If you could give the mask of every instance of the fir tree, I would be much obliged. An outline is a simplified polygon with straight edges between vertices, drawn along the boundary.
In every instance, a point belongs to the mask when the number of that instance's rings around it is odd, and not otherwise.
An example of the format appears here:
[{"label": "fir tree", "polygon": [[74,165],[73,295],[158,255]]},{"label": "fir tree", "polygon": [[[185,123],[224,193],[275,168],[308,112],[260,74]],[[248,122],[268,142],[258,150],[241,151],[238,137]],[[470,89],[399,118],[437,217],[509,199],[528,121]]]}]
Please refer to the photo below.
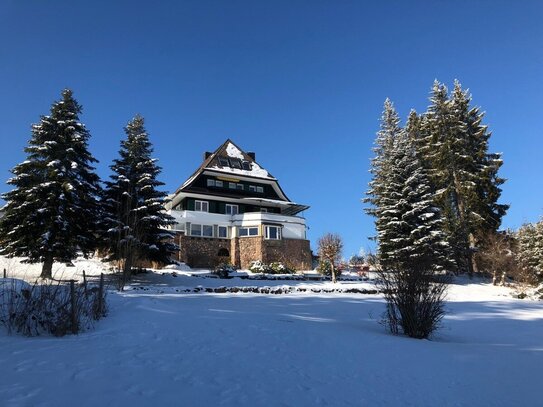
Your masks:
[{"label": "fir tree", "polygon": [[470,273],[478,271],[473,256],[479,241],[487,234],[495,232],[499,226],[508,206],[497,203],[501,193],[499,186],[505,181],[497,176],[501,161],[499,154],[488,154],[488,140],[490,136],[486,127],[481,124],[483,115],[478,109],[470,107],[471,98],[456,80],[451,97],[443,84],[435,81],[430,99],[431,104],[421,122],[421,135],[417,140],[422,159],[429,168],[433,186],[436,192],[437,201],[445,218],[445,229],[457,264],[460,270],[466,270]]},{"label": "fir tree", "polygon": [[[436,270],[449,268],[449,247],[442,229],[442,221],[441,214],[434,201],[434,194],[425,169],[418,157],[413,140],[414,135],[410,134],[399,127],[398,117],[388,99],[385,105],[381,128],[377,138],[376,158],[371,162],[378,163],[378,167],[372,167],[373,178],[368,193],[369,197],[366,201],[374,205],[366,211],[375,216],[380,260],[381,264],[387,269],[407,269],[415,267],[422,267]],[[414,132],[415,126],[413,113],[408,124],[408,129]]]},{"label": "fir tree", "polygon": [[175,223],[172,217],[164,212],[165,193],[156,189],[164,184],[156,179],[162,169],[157,164],[155,159],[151,157],[153,150],[144,126],[144,119],[138,114],[124,129],[127,136],[125,140],[121,141],[120,158],[114,160],[110,168],[114,173],[106,184],[103,202],[107,230],[105,239],[109,255],[108,260],[117,260],[123,263],[124,276],[128,278],[136,262],[146,260],[167,263],[171,262],[170,255],[176,250],[176,246],[171,242],[174,236],[163,228]]},{"label": "fir tree", "polygon": [[534,224],[525,224],[519,229],[516,235],[518,243],[517,254],[517,259],[522,267],[532,279],[539,282],[543,281],[543,220],[542,220]]},{"label": "fir tree", "polygon": [[99,180],[92,165],[97,162],[88,150],[89,131],[78,121],[82,108],[73,97],[71,90],[64,90],[60,101],[53,103],[49,116],[42,116],[40,122],[32,126],[32,136],[26,149],[27,159],[12,169],[13,176],[8,182],[14,189],[1,197],[6,200],[5,215],[0,221],[1,253],[10,256],[26,257],[26,261],[32,263],[43,262],[41,278],[51,278],[53,261],[68,262],[75,258],[79,249],[86,255],[94,250],[96,241],[96,219],[100,217],[97,197],[100,192]]}]

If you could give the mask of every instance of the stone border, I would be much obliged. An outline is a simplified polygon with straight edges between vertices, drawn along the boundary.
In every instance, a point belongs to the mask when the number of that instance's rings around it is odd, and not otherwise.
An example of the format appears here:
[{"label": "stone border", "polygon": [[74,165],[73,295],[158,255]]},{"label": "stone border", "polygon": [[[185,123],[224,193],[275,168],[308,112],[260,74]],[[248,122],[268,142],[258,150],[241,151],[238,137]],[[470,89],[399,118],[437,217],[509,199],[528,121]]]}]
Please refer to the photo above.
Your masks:
[{"label": "stone border", "polygon": [[[346,288],[317,288],[295,287],[259,287],[255,286],[237,287],[223,287],[198,287],[182,289],[175,289],[174,291],[181,294],[188,293],[246,293],[269,294],[281,294],[304,293],[327,294],[331,293],[340,294],[364,294],[366,295],[379,294],[380,290],[374,289]],[[140,290],[149,291],[148,287],[139,286],[141,287],[132,287],[132,290]],[[159,290],[159,293],[165,293],[165,291]]]}]

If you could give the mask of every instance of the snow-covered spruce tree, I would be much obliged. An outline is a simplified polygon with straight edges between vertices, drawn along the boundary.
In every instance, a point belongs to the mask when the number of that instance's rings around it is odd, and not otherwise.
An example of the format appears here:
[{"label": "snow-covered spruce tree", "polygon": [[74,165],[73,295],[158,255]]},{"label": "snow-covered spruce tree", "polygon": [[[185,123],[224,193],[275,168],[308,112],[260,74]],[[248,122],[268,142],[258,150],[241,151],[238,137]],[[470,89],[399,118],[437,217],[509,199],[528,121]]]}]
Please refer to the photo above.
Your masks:
[{"label": "snow-covered spruce tree", "polygon": [[389,250],[382,246],[381,237],[385,237],[386,233],[381,236],[386,227],[389,222],[388,217],[389,214],[384,210],[393,204],[395,197],[393,195],[394,186],[390,185],[392,178],[392,167],[394,166],[393,151],[394,141],[402,131],[399,117],[391,101],[387,98],[384,103],[383,113],[381,117],[380,130],[378,131],[373,150],[375,155],[371,162],[370,172],[372,175],[372,179],[369,184],[369,188],[363,201],[371,205],[365,209],[366,213],[374,216],[379,244],[378,256],[379,260],[386,263]]},{"label": "snow-covered spruce tree", "polygon": [[519,229],[516,235],[518,244],[517,247],[517,259],[521,266],[524,270],[530,282],[534,283],[543,281],[543,220],[533,224],[525,224]]},{"label": "snow-covered spruce tree", "polygon": [[[390,103],[385,103],[385,112],[381,128],[393,128],[394,132],[390,133],[384,149],[376,149],[377,157],[373,162],[379,162],[379,177],[374,176],[377,172],[373,167],[374,178],[370,186],[368,201],[375,205],[367,211],[376,217],[381,288],[387,302],[387,309],[384,316],[384,321],[392,333],[402,332],[409,336],[417,338],[426,338],[437,328],[444,313],[444,297],[447,284],[446,279],[436,281],[435,272],[439,270],[447,270],[451,269],[450,248],[443,230],[443,219],[434,199],[435,195],[425,167],[416,150],[420,119],[415,112],[411,113],[405,130],[399,127],[396,115]],[[389,126],[386,122],[389,118],[393,118]]]},{"label": "snow-covered spruce tree", "polygon": [[365,211],[376,217],[375,223],[377,232],[379,261],[386,270],[403,269],[410,268],[414,265],[434,270],[450,269],[451,265],[449,246],[445,235],[442,230],[443,222],[440,212],[434,201],[434,193],[425,169],[418,157],[414,140],[416,127],[415,118],[416,114],[411,114],[406,130],[399,128],[399,119],[391,103],[387,99],[385,103],[380,132],[377,137],[376,157],[372,162],[372,172],[374,176],[371,182],[366,201],[374,205]]},{"label": "snow-covered spruce tree", "polygon": [[110,167],[114,173],[110,177],[112,181],[107,181],[103,199],[103,205],[105,216],[105,241],[108,254],[107,260],[111,261],[116,260],[122,263],[125,280],[130,277],[132,267],[139,261],[153,261],[165,263],[171,262],[170,255],[178,249],[172,242],[173,234],[164,229],[175,222],[164,210],[166,193],[156,189],[164,184],[156,179],[162,169],[157,164],[155,159],[151,157],[153,150],[144,126],[144,119],[138,115],[125,126],[126,139],[121,141],[120,158],[114,160]]},{"label": "snow-covered spruce tree", "polygon": [[454,90],[449,98],[447,87],[435,80],[430,98],[431,104],[422,119],[421,135],[418,139],[419,150],[422,155],[422,159],[430,168],[431,179],[437,195],[437,200],[445,219],[445,228],[459,271],[467,271],[471,273],[478,270],[474,261],[474,252],[479,242],[486,234],[496,231],[508,206],[497,203],[501,193],[499,186],[505,181],[496,175],[502,163],[499,154],[488,153],[488,140],[490,136],[486,126],[481,124],[483,114],[476,108],[470,108],[471,97],[462,89],[460,83],[456,80]]},{"label": "snow-covered spruce tree", "polygon": [[100,218],[97,197],[100,193],[99,178],[95,173],[92,164],[98,162],[88,151],[89,132],[79,120],[82,108],[73,97],[71,90],[64,90],[60,101],[53,103],[49,116],[42,116],[39,123],[32,126],[32,136],[26,149],[27,159],[12,169],[14,176],[8,182],[14,189],[2,196],[7,201],[4,217],[0,220],[1,253],[10,256],[26,257],[26,261],[32,263],[43,262],[41,278],[51,278],[53,261],[68,262],[75,258],[79,249],[86,255],[94,250],[96,242],[96,219]]}]

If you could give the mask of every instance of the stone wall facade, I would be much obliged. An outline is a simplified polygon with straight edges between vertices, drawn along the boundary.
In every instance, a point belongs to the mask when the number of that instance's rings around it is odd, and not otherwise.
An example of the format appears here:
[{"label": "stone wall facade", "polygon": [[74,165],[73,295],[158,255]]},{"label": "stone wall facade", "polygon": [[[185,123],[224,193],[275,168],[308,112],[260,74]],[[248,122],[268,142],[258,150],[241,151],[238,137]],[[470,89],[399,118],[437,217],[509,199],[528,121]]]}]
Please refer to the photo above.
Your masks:
[{"label": "stone wall facade", "polygon": [[300,239],[266,240],[261,236],[226,239],[215,239],[186,236],[178,233],[174,241],[179,245],[177,260],[183,262],[192,267],[212,268],[222,263],[230,263],[237,267],[247,269],[252,261],[259,260],[265,263],[280,262],[297,270],[309,270],[312,266],[312,257],[309,241]]}]

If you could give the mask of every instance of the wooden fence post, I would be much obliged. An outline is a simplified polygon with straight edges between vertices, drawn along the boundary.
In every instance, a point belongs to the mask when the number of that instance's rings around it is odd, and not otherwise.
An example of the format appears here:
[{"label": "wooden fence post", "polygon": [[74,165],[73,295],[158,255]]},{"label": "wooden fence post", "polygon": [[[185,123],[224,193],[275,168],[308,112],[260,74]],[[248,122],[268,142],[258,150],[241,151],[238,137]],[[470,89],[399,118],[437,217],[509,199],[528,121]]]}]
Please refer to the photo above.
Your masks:
[{"label": "wooden fence post", "polygon": [[84,291],[86,297],[87,295],[87,283],[85,270],[83,270],[83,275]]},{"label": "wooden fence post", "polygon": [[72,333],[77,335],[78,331],[77,323],[76,306],[76,297],[75,286],[75,282],[74,280],[70,280],[70,287],[71,307]]},{"label": "wooden fence post", "polygon": [[104,275],[105,274],[101,273],[98,294],[98,307],[97,318],[95,319],[100,319],[103,315],[103,300],[104,280]]}]

